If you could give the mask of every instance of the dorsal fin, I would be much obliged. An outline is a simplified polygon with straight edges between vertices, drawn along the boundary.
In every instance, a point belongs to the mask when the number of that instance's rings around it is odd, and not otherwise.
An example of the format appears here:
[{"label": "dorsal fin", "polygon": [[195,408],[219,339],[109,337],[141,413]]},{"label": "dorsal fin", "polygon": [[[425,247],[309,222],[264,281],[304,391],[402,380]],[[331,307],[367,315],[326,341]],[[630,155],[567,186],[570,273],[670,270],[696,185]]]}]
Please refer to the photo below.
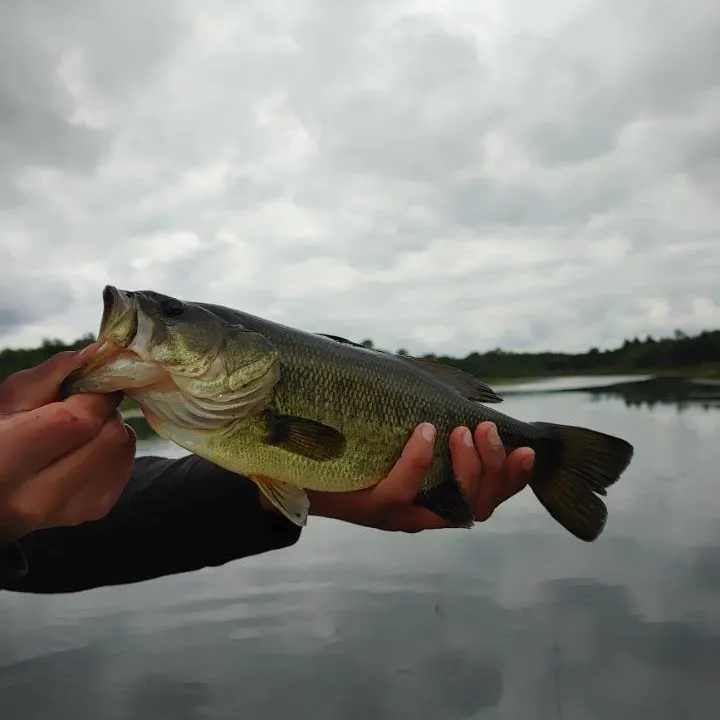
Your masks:
[{"label": "dorsal fin", "polygon": [[424,370],[452,387],[464,397],[470,401],[489,403],[499,403],[504,400],[489,386],[469,373],[452,366],[444,364],[430,358],[420,358],[412,356],[395,354],[373,348],[370,348],[342,337],[318,332],[317,335],[345,344],[373,352],[385,353],[403,361],[415,364]]},{"label": "dorsal fin", "polygon": [[466,398],[473,401],[489,403],[499,403],[504,400],[488,385],[469,373],[452,366],[444,364],[429,358],[420,358],[409,356],[397,355],[402,359],[416,363],[428,372],[443,380],[454,387],[461,394]]}]

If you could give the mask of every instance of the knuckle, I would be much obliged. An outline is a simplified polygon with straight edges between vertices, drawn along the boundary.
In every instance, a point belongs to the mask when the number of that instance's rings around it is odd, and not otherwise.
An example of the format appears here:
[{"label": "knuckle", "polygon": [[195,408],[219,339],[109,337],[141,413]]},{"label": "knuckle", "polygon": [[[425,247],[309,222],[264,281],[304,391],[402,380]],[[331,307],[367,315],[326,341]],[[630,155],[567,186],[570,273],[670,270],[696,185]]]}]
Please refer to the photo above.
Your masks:
[{"label": "knuckle", "polygon": [[485,451],[480,453],[480,463],[482,470],[482,474],[497,473],[502,467],[506,460],[505,453],[503,446],[497,448],[491,446]]},{"label": "knuckle", "polygon": [[16,385],[21,385],[28,380],[30,369],[24,369],[15,372],[4,380],[0,385],[0,390],[4,391],[13,389]]},{"label": "knuckle", "polygon": [[62,404],[55,404],[47,407],[48,419],[52,426],[72,428],[76,427],[81,429],[83,421],[81,417],[72,412],[69,408]]},{"label": "knuckle", "polygon": [[57,368],[66,366],[76,357],[76,353],[72,351],[61,351],[54,354],[44,362],[39,365],[38,368],[49,369],[53,370]]},{"label": "knuckle", "polygon": [[408,468],[412,474],[420,476],[424,474],[430,465],[431,460],[431,456],[415,455],[408,458]]},{"label": "knuckle", "polygon": [[81,434],[91,436],[95,436],[100,432],[102,425],[102,418],[90,413],[78,412],[74,412],[63,403],[58,403],[49,410],[50,414],[50,421],[56,426],[62,427],[68,430],[74,430]]}]

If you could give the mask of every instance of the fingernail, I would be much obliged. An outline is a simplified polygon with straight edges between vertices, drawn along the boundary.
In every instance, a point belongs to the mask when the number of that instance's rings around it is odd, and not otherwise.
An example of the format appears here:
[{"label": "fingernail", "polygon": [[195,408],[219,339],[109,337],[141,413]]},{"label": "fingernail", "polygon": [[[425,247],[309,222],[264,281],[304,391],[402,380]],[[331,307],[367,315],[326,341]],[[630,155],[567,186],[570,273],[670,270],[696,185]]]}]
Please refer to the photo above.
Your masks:
[{"label": "fingernail", "polygon": [[521,463],[523,468],[528,471],[532,469],[534,465],[535,459],[535,451],[530,451],[524,458]]},{"label": "fingernail", "polygon": [[474,444],[472,434],[468,428],[463,428],[462,433],[462,443],[468,447],[473,448]]},{"label": "fingernail", "polygon": [[436,435],[436,430],[434,426],[430,423],[422,423],[420,427],[420,433],[421,437],[424,441],[432,443],[435,439]]},{"label": "fingernail", "polygon": [[491,426],[487,434],[487,438],[490,444],[495,448],[499,448],[502,444],[501,440],[498,434],[497,429],[495,424],[491,424]]}]

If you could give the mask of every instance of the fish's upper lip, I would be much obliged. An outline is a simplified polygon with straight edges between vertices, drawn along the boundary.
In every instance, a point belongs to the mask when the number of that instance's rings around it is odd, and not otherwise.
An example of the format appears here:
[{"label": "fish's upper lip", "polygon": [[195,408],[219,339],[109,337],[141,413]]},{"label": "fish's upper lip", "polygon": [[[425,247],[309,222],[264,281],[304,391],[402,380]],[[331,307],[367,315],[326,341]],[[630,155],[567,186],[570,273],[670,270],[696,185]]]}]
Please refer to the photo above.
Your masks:
[{"label": "fish's upper lip", "polygon": [[98,339],[120,347],[128,347],[137,332],[139,306],[135,293],[121,290],[111,285],[106,285],[102,293],[103,301],[103,311],[98,335]]},{"label": "fish's upper lip", "polygon": [[123,292],[114,286],[110,285],[106,285],[102,292],[103,304],[103,313],[101,321],[101,328],[104,329],[111,315],[122,316],[133,309],[132,293]]}]

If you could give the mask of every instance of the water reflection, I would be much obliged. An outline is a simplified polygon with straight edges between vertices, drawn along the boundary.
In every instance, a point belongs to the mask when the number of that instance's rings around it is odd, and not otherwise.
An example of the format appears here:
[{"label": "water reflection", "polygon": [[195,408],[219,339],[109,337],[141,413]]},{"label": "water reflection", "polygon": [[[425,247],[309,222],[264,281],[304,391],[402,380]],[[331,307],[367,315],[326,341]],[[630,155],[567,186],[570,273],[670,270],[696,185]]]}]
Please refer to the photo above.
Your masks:
[{"label": "water reflection", "polygon": [[[717,717],[720,689],[720,498],[718,487],[720,413],[690,404],[680,416],[671,405],[627,405],[623,399],[576,393],[508,396],[504,409],[518,417],[583,424],[627,436],[637,447],[634,465],[610,497],[611,519],[599,543],[588,545],[574,541],[549,519],[530,492],[503,507],[491,523],[468,532],[429,533],[412,537],[388,535],[328,521],[313,522],[295,548],[219,568],[139,585],[60,597],[0,596],[0,694],[3,720],[67,716],[118,719],[267,717],[272,718],[483,718],[664,719],[688,714],[701,720]],[[140,442],[140,452],[167,451],[167,447]]]},{"label": "water reflection", "polygon": [[587,392],[595,401],[616,397],[621,398],[628,407],[645,407],[651,409],[659,405],[674,405],[680,413],[692,407],[698,407],[706,411],[716,411],[720,406],[720,383],[709,381],[701,381],[678,378],[654,378],[649,380],[617,383],[605,386],[584,388],[580,391]]},{"label": "water reflection", "polygon": [[597,400],[621,398],[628,407],[645,407],[651,409],[659,405],[675,405],[679,411],[696,406],[706,410],[716,410],[720,405],[720,381],[673,377],[662,377],[607,376],[603,377],[582,377],[549,379],[498,387],[498,392],[505,396],[549,394],[550,393],[585,393]]}]

